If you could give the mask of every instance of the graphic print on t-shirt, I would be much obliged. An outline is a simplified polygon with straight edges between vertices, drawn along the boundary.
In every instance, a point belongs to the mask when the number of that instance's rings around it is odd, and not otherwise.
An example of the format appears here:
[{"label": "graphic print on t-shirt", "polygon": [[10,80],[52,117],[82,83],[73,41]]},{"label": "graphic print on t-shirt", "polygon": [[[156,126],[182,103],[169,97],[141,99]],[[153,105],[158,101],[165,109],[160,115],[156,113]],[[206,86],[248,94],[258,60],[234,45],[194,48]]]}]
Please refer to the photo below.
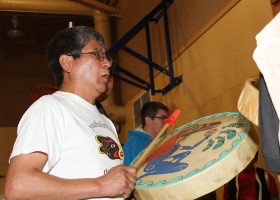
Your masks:
[{"label": "graphic print on t-shirt", "polygon": [[122,147],[116,143],[113,139],[109,137],[106,137],[99,135],[96,136],[96,141],[100,144],[99,148],[99,152],[102,154],[106,154],[110,159],[118,159],[123,160],[123,158],[124,156]]}]

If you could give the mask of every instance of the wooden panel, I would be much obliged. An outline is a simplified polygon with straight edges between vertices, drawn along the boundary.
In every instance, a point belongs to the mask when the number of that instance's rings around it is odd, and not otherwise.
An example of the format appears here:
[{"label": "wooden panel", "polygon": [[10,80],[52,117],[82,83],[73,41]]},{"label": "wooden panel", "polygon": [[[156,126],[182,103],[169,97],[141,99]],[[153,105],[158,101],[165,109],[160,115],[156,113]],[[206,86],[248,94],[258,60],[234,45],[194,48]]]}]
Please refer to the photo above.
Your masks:
[{"label": "wooden panel", "polygon": [[4,200],[3,192],[4,188],[4,184],[5,180],[4,177],[0,177],[0,200]]},{"label": "wooden panel", "polygon": [[0,128],[0,176],[5,176],[8,166],[8,162],[14,142],[15,142],[17,128],[15,127],[3,127],[5,128]]}]

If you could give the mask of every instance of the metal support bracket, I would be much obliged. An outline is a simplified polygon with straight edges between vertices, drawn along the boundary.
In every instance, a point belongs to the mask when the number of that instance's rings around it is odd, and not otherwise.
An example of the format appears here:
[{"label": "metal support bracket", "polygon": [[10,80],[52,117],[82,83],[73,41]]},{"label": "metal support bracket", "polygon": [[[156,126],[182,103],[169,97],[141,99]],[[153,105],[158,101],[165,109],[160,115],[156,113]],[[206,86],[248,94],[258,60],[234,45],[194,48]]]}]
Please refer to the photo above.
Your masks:
[{"label": "metal support bracket", "polygon": [[[118,41],[107,51],[112,55],[114,55],[121,49],[133,56],[148,64],[149,68],[150,83],[144,80],[133,74],[122,67],[116,63],[116,72],[113,76],[128,83],[145,90],[151,90],[152,95],[159,93],[165,94],[182,82],[182,76],[174,77],[173,68],[172,58],[172,54],[170,42],[169,28],[168,24],[167,9],[173,2],[173,0],[162,0],[162,2],[156,7],[138,23]],[[167,59],[168,63],[168,68],[163,67],[152,61],[152,54],[150,38],[149,26],[149,22],[153,22],[157,23],[161,17],[163,17],[165,38]],[[144,28],[145,28],[146,38],[147,57],[143,56],[132,49],[126,46],[126,43],[131,40],[134,36]],[[154,76],[153,70],[155,69],[163,73],[169,77],[170,83],[162,89],[155,89]],[[120,75],[124,74],[132,79],[133,81]]]}]

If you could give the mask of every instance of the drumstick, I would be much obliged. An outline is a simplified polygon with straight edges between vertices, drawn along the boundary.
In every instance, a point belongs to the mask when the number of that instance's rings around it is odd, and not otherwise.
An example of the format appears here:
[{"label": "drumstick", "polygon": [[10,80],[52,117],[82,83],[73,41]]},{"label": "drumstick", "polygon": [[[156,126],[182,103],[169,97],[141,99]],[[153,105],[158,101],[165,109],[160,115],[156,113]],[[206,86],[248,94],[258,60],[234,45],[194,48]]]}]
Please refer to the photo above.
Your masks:
[{"label": "drumstick", "polygon": [[180,110],[178,109],[176,109],[168,118],[164,120],[165,125],[163,127],[150,144],[145,150],[133,166],[137,169],[146,157],[149,152],[154,148],[154,145],[156,142],[162,135],[167,129],[170,125],[174,125],[174,123],[177,118],[180,114]]}]

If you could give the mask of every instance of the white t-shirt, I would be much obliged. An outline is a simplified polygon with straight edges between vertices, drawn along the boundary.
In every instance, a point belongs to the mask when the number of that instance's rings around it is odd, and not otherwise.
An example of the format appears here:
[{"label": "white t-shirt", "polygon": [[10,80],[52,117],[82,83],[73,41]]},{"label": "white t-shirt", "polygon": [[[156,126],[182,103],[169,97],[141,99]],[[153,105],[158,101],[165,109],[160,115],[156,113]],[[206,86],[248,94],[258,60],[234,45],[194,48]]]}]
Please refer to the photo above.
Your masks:
[{"label": "white t-shirt", "polygon": [[10,158],[20,154],[26,154],[38,151],[48,154],[48,161],[44,167],[43,172],[63,178],[73,179],[76,178],[94,178],[104,175],[110,168],[123,163],[123,151],[121,146],[113,123],[106,117],[98,112],[96,107],[75,94],[58,91],[53,94],[44,96],[38,100],[26,111],[21,120],[18,127],[18,135]]}]

